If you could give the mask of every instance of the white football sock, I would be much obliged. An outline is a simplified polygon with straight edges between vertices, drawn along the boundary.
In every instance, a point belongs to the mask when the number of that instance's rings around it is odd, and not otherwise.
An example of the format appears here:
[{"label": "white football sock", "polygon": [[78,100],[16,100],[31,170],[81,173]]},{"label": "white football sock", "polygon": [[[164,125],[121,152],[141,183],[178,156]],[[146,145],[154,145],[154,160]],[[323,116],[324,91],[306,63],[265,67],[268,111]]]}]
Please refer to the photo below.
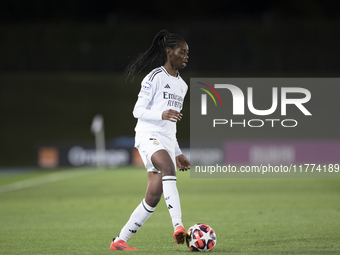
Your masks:
[{"label": "white football sock", "polygon": [[169,210],[170,216],[171,216],[173,225],[175,230],[179,225],[183,226],[182,222],[182,218],[180,202],[179,195],[176,184],[176,176],[163,176],[162,178],[163,192],[165,201],[167,206]]},{"label": "white football sock", "polygon": [[131,236],[137,232],[144,223],[151,215],[155,209],[155,207],[152,207],[148,205],[145,201],[145,199],[142,200],[142,201],[137,207],[131,215],[130,218],[126,224],[121,230],[121,231],[118,236],[114,241],[122,240],[126,242]]}]

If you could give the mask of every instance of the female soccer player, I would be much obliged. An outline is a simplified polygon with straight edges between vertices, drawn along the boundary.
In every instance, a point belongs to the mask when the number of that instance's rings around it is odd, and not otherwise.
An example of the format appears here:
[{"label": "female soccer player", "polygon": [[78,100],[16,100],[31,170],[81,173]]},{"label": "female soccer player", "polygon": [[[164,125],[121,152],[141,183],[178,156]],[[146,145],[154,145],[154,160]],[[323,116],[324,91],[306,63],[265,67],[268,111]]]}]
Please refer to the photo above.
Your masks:
[{"label": "female soccer player", "polygon": [[176,137],[176,122],[181,120],[182,116],[180,112],[182,108],[184,98],[188,88],[187,84],[183,81],[179,74],[178,70],[186,67],[188,60],[188,46],[184,39],[179,35],[163,30],[156,34],[150,47],[147,51],[137,57],[127,68],[126,73],[128,77],[132,77],[141,70],[149,63],[155,60],[160,60],[163,65],[153,70],[143,79],[137,101],[134,108],[133,113],[134,117],[138,119],[136,127],[135,146],[138,150],[147,170],[148,178],[148,182],[145,197],[133,212],[125,226],[121,230],[118,236],[112,240],[110,250],[136,250],[138,249],[129,247],[126,242],[133,234],[137,232],[146,220],[150,217],[161,198],[162,192],[169,211],[174,229],[173,237],[176,244],[184,244],[185,232],[182,222],[181,208],[179,196],[176,184],[176,164],[181,172],[190,168],[190,163],[180,150]]}]

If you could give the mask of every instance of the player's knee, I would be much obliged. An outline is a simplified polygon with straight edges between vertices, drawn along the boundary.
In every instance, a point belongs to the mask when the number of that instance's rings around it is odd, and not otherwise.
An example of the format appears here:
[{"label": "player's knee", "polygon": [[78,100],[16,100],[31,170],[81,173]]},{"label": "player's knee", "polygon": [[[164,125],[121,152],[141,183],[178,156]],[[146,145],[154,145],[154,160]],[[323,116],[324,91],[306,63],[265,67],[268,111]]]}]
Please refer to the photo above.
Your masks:
[{"label": "player's knee", "polygon": [[163,167],[162,168],[161,170],[162,176],[176,176],[176,172],[174,166],[168,165]]}]

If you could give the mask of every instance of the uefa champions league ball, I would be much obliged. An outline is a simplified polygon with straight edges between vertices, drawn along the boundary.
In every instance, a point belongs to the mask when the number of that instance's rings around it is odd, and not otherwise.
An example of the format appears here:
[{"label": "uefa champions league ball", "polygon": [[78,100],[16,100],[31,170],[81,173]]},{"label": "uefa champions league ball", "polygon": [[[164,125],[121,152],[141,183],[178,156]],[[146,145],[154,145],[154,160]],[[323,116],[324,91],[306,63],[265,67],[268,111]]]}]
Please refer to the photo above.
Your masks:
[{"label": "uefa champions league ball", "polygon": [[199,223],[190,227],[188,231],[187,230],[186,241],[187,245],[191,251],[211,251],[214,247],[216,244],[216,236],[215,232],[210,226],[206,224]]}]

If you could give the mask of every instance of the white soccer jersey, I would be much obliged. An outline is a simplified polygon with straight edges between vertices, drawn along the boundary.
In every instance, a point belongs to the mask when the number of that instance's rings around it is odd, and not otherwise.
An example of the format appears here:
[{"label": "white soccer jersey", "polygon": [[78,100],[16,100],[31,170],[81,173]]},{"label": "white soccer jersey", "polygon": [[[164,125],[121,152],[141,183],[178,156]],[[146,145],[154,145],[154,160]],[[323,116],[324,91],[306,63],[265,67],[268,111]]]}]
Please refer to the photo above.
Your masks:
[{"label": "white soccer jersey", "polygon": [[182,108],[185,96],[189,87],[180,76],[175,77],[170,75],[165,68],[161,66],[151,71],[143,80],[141,84],[141,89],[138,95],[138,100],[135,106],[133,113],[138,120],[135,130],[138,136],[152,132],[156,132],[166,136],[175,138],[176,130],[176,122],[172,122],[168,120],[162,120],[162,114],[164,110],[172,109],[180,112]]}]

